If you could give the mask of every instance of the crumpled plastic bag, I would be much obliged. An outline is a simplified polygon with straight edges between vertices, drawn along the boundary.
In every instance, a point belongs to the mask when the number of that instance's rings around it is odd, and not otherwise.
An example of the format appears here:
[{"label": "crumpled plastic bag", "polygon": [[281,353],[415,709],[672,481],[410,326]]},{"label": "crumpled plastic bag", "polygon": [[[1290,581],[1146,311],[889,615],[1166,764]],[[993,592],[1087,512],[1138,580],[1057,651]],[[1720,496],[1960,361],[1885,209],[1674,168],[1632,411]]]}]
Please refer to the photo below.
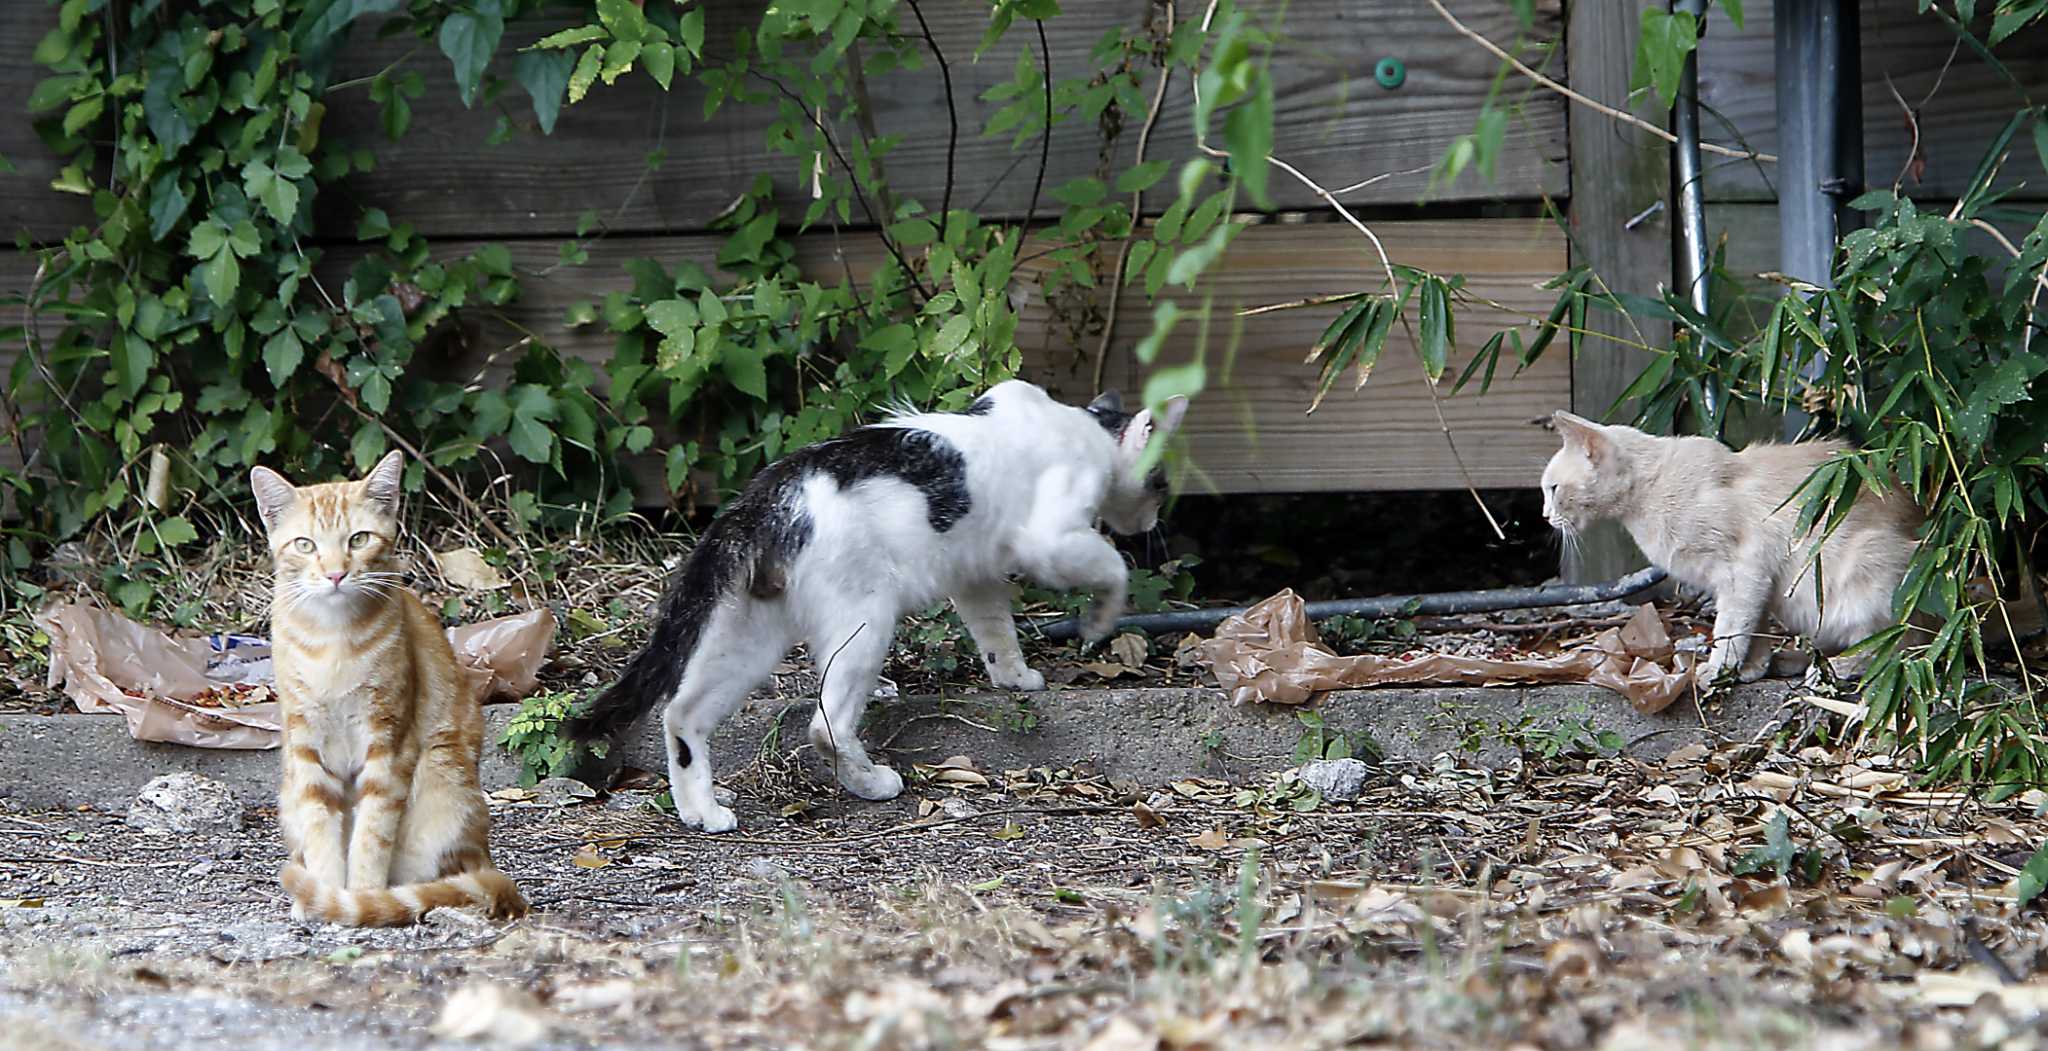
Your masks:
[{"label": "crumpled plastic bag", "polygon": [[1619,692],[1641,713],[1655,713],[1680,698],[1692,681],[1692,656],[1678,653],[1655,607],[1645,603],[1626,624],[1606,630],[1564,653],[1505,660],[1436,654],[1411,657],[1339,656],[1322,644],[1301,598],[1287,589],[1220,623],[1213,638],[1197,643],[1199,651],[1236,704],[1258,701],[1290,705],[1306,703],[1318,692],[1394,684],[1485,686],[1520,684],[1590,683]]},{"label": "crumpled plastic bag", "polygon": [[[61,686],[81,713],[121,713],[134,740],[226,749],[265,749],[278,747],[281,737],[279,702],[273,699],[235,706],[207,707],[193,702],[210,690],[232,685],[267,686],[274,681],[268,640],[240,634],[178,639],[115,613],[67,602],[50,607],[37,618],[51,640],[49,686]],[[480,702],[502,695],[522,696],[533,689],[557,628],[553,614],[543,608],[449,630],[449,637],[468,687]]]}]

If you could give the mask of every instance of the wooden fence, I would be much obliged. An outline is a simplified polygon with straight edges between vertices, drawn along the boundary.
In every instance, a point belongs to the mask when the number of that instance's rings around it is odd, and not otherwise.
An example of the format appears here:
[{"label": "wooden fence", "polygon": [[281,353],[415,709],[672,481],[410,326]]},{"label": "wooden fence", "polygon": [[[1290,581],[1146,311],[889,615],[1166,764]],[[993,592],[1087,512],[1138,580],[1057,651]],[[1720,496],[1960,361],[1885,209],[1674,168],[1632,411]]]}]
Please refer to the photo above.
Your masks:
[{"label": "wooden fence", "polygon": [[[1441,17],[1428,0],[1293,0],[1276,59],[1277,153],[1327,187],[1395,173],[1343,197],[1369,214],[1396,262],[1469,277],[1474,291],[1508,309],[1475,308],[1458,316],[1459,345],[1468,353],[1492,332],[1545,311],[1552,295],[1534,286],[1573,261],[1592,262],[1620,290],[1651,293],[1670,271],[1666,215],[1625,225],[1666,194],[1663,143],[1544,91],[1527,92],[1506,135],[1493,183],[1471,174],[1431,191],[1428,171],[1457,136],[1469,132],[1498,71],[1496,60]],[[637,74],[564,111],[552,137],[537,134],[521,94],[508,91],[503,110],[521,131],[507,144],[489,145],[498,111],[462,108],[438,51],[360,31],[341,59],[338,81],[409,61],[430,83],[402,143],[384,142],[364,88],[332,93],[325,131],[377,149],[377,168],[322,196],[323,239],[342,255],[360,208],[379,206],[452,252],[479,241],[505,240],[527,274],[516,318],[569,352],[600,359],[610,348],[561,325],[562,306],[628,284],[617,263],[639,256],[710,261],[719,240],[705,226],[762,172],[792,195],[801,183],[785,159],[764,153],[757,115],[730,106],[707,122],[694,85],[663,94]],[[1602,348],[1573,363],[1560,351],[1484,396],[1444,397],[1439,407],[1400,334],[1368,387],[1305,416],[1316,376],[1301,357],[1334,310],[1301,310],[1247,318],[1221,380],[1191,419],[1194,459],[1219,492],[1450,488],[1532,486],[1554,442],[1538,421],[1555,407],[1601,412],[1639,365],[1625,352]],[[1249,228],[1206,285],[1222,309],[1373,286],[1378,264],[1355,230],[1332,222],[1307,186],[1275,176],[1276,210],[1311,214]],[[986,4],[958,0],[925,6],[937,39],[953,61],[963,134],[957,159],[959,200],[998,218],[1023,216],[1037,162],[977,133],[992,108],[978,97],[1007,75],[1030,34],[1018,32],[977,62],[966,61],[985,26]],[[1903,3],[1865,4],[1866,145],[1873,184],[1905,166],[1908,141],[1891,89],[1917,102],[1947,65],[1953,41]],[[1717,17],[1702,47],[1702,89],[1710,138],[1732,142],[1731,123],[1759,150],[1775,149],[1770,6],[1750,0],[1744,33]],[[1965,52],[1919,118],[1926,167],[1917,193],[1953,194],[2011,108],[2012,91]],[[1545,68],[1587,95],[1624,106],[1640,0],[1617,3],[1539,1],[1532,39],[1566,42]],[[878,130],[902,140],[887,163],[895,187],[933,203],[944,180],[945,99],[936,68],[871,80]],[[0,178],[0,229],[46,244],[92,219],[86,199],[49,191],[57,165],[19,112],[0,121],[0,150],[20,171]],[[1731,260],[1751,272],[1775,266],[1770,169],[1712,157],[1710,226],[1731,236]],[[1033,374],[1071,397],[1087,394],[1090,346],[1074,346],[1029,280],[1021,335]],[[1048,23],[1055,78],[1078,72],[1101,34],[1151,17],[1151,0],[1086,0]],[[29,55],[55,12],[41,0],[0,0],[0,97],[24,100],[41,75]],[[1064,128],[1053,138],[1047,185],[1095,171],[1102,142],[1094,128]],[[1106,377],[1131,389],[1144,379],[1129,353],[1150,317],[1141,293],[1127,293]],[[1492,0],[1448,0],[1469,29],[1506,44],[1521,32],[1509,5]],[[1184,80],[1171,90],[1149,155],[1184,157],[1190,145]],[[581,267],[555,268],[557,246],[594,209],[609,230]],[[2002,178],[2041,200],[2048,183],[2031,151],[2016,151]],[[2037,47],[2008,67],[2037,97],[2048,97],[2048,46]],[[711,41],[727,39],[760,5],[713,0]],[[799,250],[827,280],[838,269],[828,236],[806,236]],[[26,287],[33,259],[0,251],[0,290]],[[1371,70],[1385,56],[1403,61],[1408,77],[1398,89],[1381,88]],[[514,26],[505,44],[515,48],[566,23]],[[1164,359],[1185,360],[1193,327],[1184,325]],[[845,238],[850,263],[874,253],[871,239]],[[1540,218],[1547,200],[1570,217],[1568,232]],[[1114,148],[1127,161],[1136,135],[1122,134]],[[0,345],[0,369],[19,348]]]}]

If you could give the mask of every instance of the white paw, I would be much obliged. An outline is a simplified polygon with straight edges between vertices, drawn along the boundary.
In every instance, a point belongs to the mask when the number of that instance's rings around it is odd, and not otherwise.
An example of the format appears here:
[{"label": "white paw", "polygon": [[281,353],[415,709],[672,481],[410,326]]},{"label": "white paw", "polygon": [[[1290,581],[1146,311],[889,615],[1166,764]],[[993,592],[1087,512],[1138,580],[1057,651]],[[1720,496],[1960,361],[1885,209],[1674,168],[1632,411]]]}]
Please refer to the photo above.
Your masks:
[{"label": "white paw", "polygon": [[687,826],[698,828],[707,833],[721,833],[731,831],[737,827],[737,817],[731,809],[713,803],[700,812],[690,812],[678,807],[678,818]]},{"label": "white paw", "polygon": [[841,783],[849,792],[860,798],[872,801],[881,801],[896,798],[903,790],[903,781],[900,775],[890,767],[876,764],[861,772],[842,771]]},{"label": "white paw", "polygon": [[999,688],[1028,692],[1043,691],[1046,687],[1046,680],[1040,672],[1027,667],[1020,671],[1007,673],[991,672],[991,682]]},{"label": "white paw", "polygon": [[1769,662],[1765,662],[1744,667],[1737,676],[1737,681],[1741,683],[1751,683],[1759,681],[1766,677],[1769,669]]}]

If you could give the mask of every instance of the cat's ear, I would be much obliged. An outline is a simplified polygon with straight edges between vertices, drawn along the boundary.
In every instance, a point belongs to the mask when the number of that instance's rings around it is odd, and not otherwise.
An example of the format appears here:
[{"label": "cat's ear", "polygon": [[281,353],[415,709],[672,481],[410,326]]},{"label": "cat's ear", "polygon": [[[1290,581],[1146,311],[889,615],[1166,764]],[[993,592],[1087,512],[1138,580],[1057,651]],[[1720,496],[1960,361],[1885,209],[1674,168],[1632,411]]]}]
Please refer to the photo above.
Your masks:
[{"label": "cat's ear", "polygon": [[1101,393],[1086,407],[1089,412],[1098,416],[1109,415],[1121,415],[1124,411],[1120,392],[1114,388]]},{"label": "cat's ear", "polygon": [[1171,435],[1179,427],[1188,405],[1186,397],[1176,396],[1167,400],[1156,415],[1149,409],[1142,409],[1132,417],[1120,436],[1120,444],[1133,458],[1142,452],[1155,434],[1164,436]]},{"label": "cat's ear", "polygon": [[267,467],[257,466],[251,470],[250,483],[262,521],[267,529],[274,528],[281,516],[297,501],[296,488],[277,472]]},{"label": "cat's ear", "polygon": [[404,464],[404,453],[399,450],[392,450],[382,458],[364,479],[365,494],[385,515],[396,516],[401,501]]},{"label": "cat's ear", "polygon": [[1567,448],[1579,450],[1597,465],[1602,462],[1611,450],[1611,441],[1602,425],[1564,410],[1559,410],[1552,416],[1557,431]]}]

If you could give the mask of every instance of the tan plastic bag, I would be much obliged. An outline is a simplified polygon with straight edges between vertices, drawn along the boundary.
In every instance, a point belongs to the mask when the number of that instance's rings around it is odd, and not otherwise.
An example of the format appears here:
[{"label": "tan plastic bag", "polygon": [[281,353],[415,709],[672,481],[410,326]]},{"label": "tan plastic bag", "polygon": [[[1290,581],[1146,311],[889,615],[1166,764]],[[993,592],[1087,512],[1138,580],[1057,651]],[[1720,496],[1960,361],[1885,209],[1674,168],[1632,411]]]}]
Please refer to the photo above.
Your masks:
[{"label": "tan plastic bag", "polygon": [[[208,748],[264,749],[277,747],[281,738],[279,705],[267,691],[272,678],[267,640],[253,636],[217,635],[198,638],[175,638],[114,613],[67,602],[47,609],[37,618],[51,639],[49,686],[63,688],[80,712],[123,714],[133,739]],[[544,608],[450,630],[449,637],[471,693],[481,702],[497,696],[521,697],[533,689],[556,631],[554,615]]]},{"label": "tan plastic bag", "polygon": [[1402,658],[1368,655],[1340,656],[1323,646],[1299,596],[1287,589],[1220,623],[1213,638],[1199,643],[1199,650],[1235,703],[1257,701],[1300,705],[1323,691],[1395,684],[1486,686],[1517,684],[1590,683],[1620,692],[1641,713],[1658,712],[1681,696],[1692,681],[1691,656],[1678,654],[1655,606],[1644,604],[1624,626],[1605,630],[1575,648],[1556,655],[1503,660],[1436,654]]}]

